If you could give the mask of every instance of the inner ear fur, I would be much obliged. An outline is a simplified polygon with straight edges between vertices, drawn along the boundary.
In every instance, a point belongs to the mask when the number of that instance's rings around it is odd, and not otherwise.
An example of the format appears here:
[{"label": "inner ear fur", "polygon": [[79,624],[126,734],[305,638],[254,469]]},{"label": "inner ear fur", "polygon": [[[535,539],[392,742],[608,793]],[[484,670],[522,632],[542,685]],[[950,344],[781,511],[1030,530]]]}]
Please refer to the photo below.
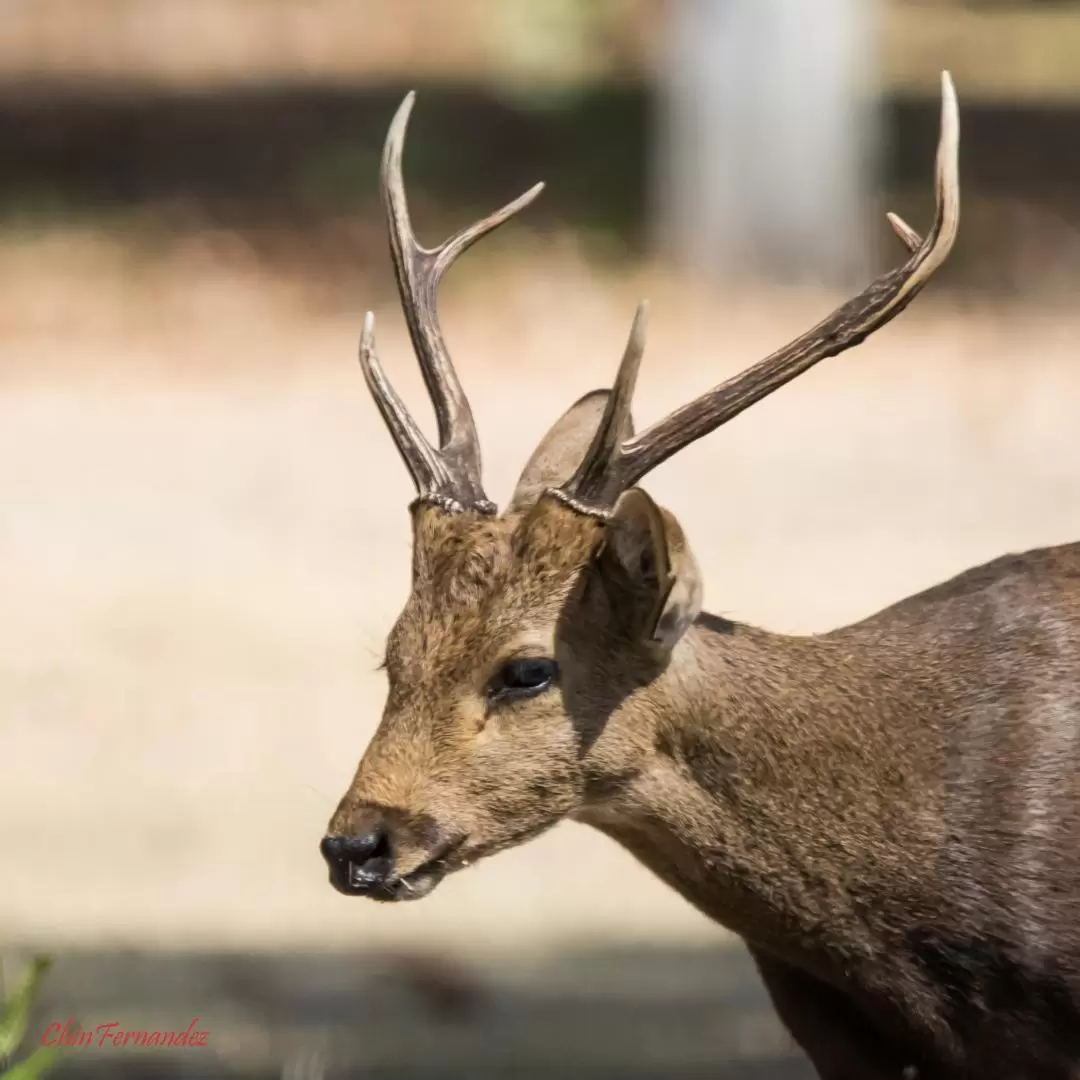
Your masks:
[{"label": "inner ear fur", "polygon": [[628,601],[635,632],[647,642],[669,652],[702,611],[702,588],[700,571],[680,526],[672,514],[660,507],[641,488],[631,488],[618,499],[606,528],[606,535],[599,562],[616,591],[630,590],[621,600]]},{"label": "inner ear fur", "polygon": [[[509,506],[510,511],[521,510],[535,503],[545,490],[562,486],[572,476],[584,457],[598,428],[610,395],[609,390],[595,390],[585,395],[572,405],[552,426],[532,454],[519,479]],[[620,436],[624,441],[633,435],[633,425],[629,417]]]}]

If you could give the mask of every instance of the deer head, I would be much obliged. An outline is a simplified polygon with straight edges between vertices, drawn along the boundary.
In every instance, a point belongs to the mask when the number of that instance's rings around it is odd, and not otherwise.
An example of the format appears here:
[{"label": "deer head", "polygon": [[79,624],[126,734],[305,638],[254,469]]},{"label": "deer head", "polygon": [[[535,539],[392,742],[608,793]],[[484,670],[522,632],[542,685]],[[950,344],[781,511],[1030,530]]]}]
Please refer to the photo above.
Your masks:
[{"label": "deer head", "polygon": [[387,639],[385,664],[389,687],[383,718],[321,843],[332,883],[340,892],[388,901],[425,896],[449,872],[542,833],[561,821],[612,806],[648,765],[662,708],[655,689],[694,648],[687,631],[701,615],[702,587],[697,566],[677,520],[636,485],[656,466],[817,363],[858,344],[908,306],[945,259],[956,236],[959,215],[957,106],[951,80],[944,75],[934,223],[924,240],[893,214],[888,218],[911,256],[799,338],[637,435],[632,428],[631,399],[645,344],[646,305],[638,307],[613,388],[587,394],[558,420],[527,463],[508,506],[501,516],[482,490],[480,449],[472,414],[439,329],[435,291],[444,272],[466,248],[531,202],[541,185],[432,250],[419,246],[411,227],[402,178],[402,150],[414,95],[407,96],[388,130],[381,175],[394,267],[407,324],[438,419],[438,450],[428,442],[383,374],[376,354],[373,315],[366,316],[360,349],[363,374],[419,493],[412,505],[412,593]]}]

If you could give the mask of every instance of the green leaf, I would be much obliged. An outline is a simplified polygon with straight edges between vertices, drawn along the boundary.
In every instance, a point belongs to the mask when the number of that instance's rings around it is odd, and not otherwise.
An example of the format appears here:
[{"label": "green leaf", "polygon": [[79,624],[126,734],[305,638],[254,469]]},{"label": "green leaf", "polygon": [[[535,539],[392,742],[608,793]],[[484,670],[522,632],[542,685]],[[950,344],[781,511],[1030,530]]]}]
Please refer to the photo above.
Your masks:
[{"label": "green leaf", "polygon": [[[11,1057],[15,1052],[25,1036],[29,1021],[31,1007],[41,981],[52,964],[51,958],[44,956],[36,956],[32,961],[20,984],[0,1012],[0,1062]],[[4,1073],[4,1080],[11,1074]]]},{"label": "green leaf", "polygon": [[59,1048],[49,1047],[39,1047],[31,1056],[20,1063],[16,1064],[0,1075],[0,1080],[38,1080],[57,1064],[62,1056],[62,1052]]}]

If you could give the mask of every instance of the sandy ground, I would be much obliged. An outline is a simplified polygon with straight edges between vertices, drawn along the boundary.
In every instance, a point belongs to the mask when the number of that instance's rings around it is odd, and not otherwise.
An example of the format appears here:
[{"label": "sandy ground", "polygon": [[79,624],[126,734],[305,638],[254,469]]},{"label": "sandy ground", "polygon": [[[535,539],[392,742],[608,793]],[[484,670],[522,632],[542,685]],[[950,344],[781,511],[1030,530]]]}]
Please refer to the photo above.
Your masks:
[{"label": "sandy ground", "polygon": [[[363,299],[310,303],[293,290],[205,252],[131,265],[106,246],[85,240],[19,242],[0,262],[0,492],[0,929],[9,942],[136,944],[159,948],[438,942],[465,951],[617,939],[679,944],[716,941],[719,932],[602,837],[573,825],[458,876],[421,904],[385,907],[348,901],[329,889],[315,846],[381,712],[380,644],[408,589],[408,479],[367,395],[354,359]],[[705,573],[709,609],[786,632],[825,630],[1000,553],[1080,538],[1079,320],[981,308],[960,313],[932,293],[868,345],[815,371],[656,472],[649,489],[681,517]],[[464,275],[444,300],[446,328],[482,427],[492,494],[504,499],[535,440],[572,398],[610,380],[638,294],[651,295],[654,319],[639,395],[639,425],[786,340],[830,308],[833,297],[709,295],[644,272],[614,280],[560,255]],[[420,411],[420,387],[395,308],[379,301],[380,352],[404,394]]]}]

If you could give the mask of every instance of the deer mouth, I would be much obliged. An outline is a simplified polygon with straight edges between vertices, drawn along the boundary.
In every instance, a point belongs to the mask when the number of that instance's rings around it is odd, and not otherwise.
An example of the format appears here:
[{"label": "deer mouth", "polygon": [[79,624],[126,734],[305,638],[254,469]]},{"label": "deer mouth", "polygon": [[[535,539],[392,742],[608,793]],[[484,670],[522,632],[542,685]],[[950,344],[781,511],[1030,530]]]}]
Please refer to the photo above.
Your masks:
[{"label": "deer mouth", "polygon": [[[463,839],[442,845],[428,860],[404,875],[390,877],[375,887],[365,889],[365,893],[369,898],[384,902],[396,902],[422,899],[431,893],[449,873],[461,868],[461,864],[451,864],[451,856],[460,848]],[[350,885],[359,885],[360,869],[350,864],[349,873]]]}]

